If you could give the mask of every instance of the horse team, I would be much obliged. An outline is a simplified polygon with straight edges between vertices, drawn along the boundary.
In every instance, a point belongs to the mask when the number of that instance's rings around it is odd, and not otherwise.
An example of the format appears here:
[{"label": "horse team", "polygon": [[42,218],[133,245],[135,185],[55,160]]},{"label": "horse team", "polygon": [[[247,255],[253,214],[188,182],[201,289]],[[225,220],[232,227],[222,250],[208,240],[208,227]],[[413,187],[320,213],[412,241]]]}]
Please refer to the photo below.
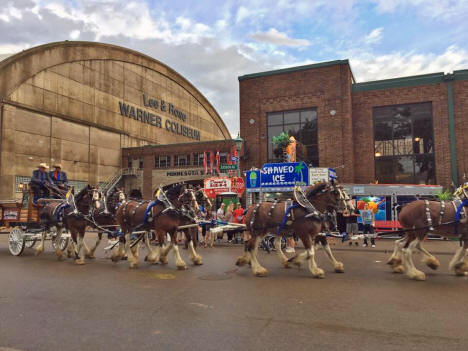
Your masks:
[{"label": "horse team", "polygon": [[[64,200],[51,202],[46,199],[38,201],[40,217],[45,229],[40,244],[35,251],[37,255],[44,250],[45,233],[52,227],[56,228],[55,248],[58,259],[63,260],[66,256],[75,258],[75,264],[85,264],[85,258],[93,258],[104,233],[118,237],[118,245],[112,253],[112,261],[117,262],[126,257],[131,269],[139,266],[139,243],[144,243],[148,252],[144,260],[151,264],[167,264],[169,252],[174,252],[176,268],[187,269],[187,265],[181,257],[176,238],[179,231],[184,232],[191,259],[194,265],[202,265],[202,258],[196,251],[200,210],[201,204],[208,212],[213,208],[203,189],[194,189],[184,184],[176,184],[165,191],[159,190],[157,199],[150,201],[140,201],[127,199],[123,191],[116,189],[110,193],[102,192],[88,185],[75,196],[68,194]],[[237,266],[249,264],[255,276],[265,276],[269,273],[259,262],[257,255],[258,248],[264,236],[270,233],[276,234],[275,246],[280,264],[287,269],[291,265],[300,266],[306,262],[313,277],[324,278],[324,270],[318,267],[315,258],[315,250],[322,247],[337,273],[345,272],[343,263],[336,260],[323,233],[335,224],[334,213],[354,210],[353,203],[343,187],[335,182],[322,182],[308,187],[302,192],[304,200],[264,202],[251,205],[245,212],[244,222],[250,237],[244,244],[244,254],[237,259]],[[421,246],[429,227],[430,231],[447,235],[460,229],[460,245],[448,268],[458,276],[468,276],[468,264],[465,259],[468,249],[468,229],[466,218],[457,223],[460,210],[454,203],[421,200],[411,203],[402,209],[399,219],[403,227],[404,236],[395,242],[394,252],[388,261],[395,273],[405,273],[412,279],[425,280],[424,273],[416,269],[412,256],[415,248],[424,254],[423,262],[433,269],[437,269],[440,264],[436,258]],[[304,246],[304,253],[287,258],[281,248],[281,237],[293,235],[299,236]],[[88,226],[98,229],[97,242],[89,249],[83,240]],[[72,240],[64,253],[60,247],[60,239],[64,229],[70,232]],[[465,188],[458,192],[462,199],[468,199]],[[157,245],[151,245],[152,238],[156,239]],[[168,234],[171,240],[166,243]]]}]

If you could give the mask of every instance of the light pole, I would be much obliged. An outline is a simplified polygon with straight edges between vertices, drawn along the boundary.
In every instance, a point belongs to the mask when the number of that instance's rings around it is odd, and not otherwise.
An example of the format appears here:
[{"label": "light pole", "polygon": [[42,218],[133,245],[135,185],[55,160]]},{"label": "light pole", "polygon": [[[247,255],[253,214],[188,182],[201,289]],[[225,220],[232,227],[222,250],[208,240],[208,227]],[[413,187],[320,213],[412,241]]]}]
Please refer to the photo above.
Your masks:
[{"label": "light pole", "polygon": [[240,153],[244,141],[243,140],[240,136],[240,132],[239,132],[237,137],[233,140],[235,144],[237,152],[237,175],[239,178],[240,174]]}]

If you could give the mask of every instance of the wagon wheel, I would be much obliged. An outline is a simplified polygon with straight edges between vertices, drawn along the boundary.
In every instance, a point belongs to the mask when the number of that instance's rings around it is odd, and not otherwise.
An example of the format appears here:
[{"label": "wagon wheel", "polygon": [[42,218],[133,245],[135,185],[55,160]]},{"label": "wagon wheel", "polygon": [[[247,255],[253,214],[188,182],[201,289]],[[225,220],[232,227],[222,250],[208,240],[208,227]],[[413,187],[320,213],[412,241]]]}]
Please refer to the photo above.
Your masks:
[{"label": "wagon wheel", "polygon": [[25,237],[24,233],[22,229],[18,227],[14,227],[11,231],[9,235],[8,246],[9,246],[9,250],[12,255],[17,256],[21,255],[25,247]]},{"label": "wagon wheel", "polygon": [[[62,235],[60,239],[59,246],[60,250],[63,251],[68,247],[70,237],[64,237],[64,234],[67,232],[62,232]],[[51,237],[52,246],[54,250],[56,249],[55,238],[57,234],[57,231],[55,227],[53,228],[55,229],[51,229],[50,233]]]}]

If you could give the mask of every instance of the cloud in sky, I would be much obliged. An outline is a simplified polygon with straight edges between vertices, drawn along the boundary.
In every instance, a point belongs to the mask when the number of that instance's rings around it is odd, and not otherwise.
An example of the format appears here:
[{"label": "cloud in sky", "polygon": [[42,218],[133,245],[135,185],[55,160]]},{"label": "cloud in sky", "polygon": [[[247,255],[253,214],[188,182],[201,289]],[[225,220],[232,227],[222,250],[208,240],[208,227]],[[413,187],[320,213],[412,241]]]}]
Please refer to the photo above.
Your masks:
[{"label": "cloud in sky", "polygon": [[365,36],[364,41],[367,44],[376,44],[380,42],[381,42],[382,38],[383,27],[380,27],[373,30],[367,35]]},{"label": "cloud in sky", "polygon": [[286,33],[280,32],[274,28],[270,28],[267,32],[258,32],[250,36],[257,41],[277,45],[282,46],[299,47],[308,46],[311,44],[309,40],[303,39],[297,39],[289,37]]},{"label": "cloud in sky", "polygon": [[223,118],[232,133],[236,134],[239,127],[238,76],[245,74],[308,63],[349,58],[357,81],[372,80],[409,75],[468,68],[468,44],[466,43],[468,0],[369,0],[365,1],[349,0],[299,0],[295,1],[279,0],[272,6],[271,0],[238,0],[191,2],[184,0],[3,0],[0,10],[0,60],[13,53],[44,43],[63,40],[83,40],[100,41],[128,47],[151,56],[175,69],[194,84],[213,104]]}]

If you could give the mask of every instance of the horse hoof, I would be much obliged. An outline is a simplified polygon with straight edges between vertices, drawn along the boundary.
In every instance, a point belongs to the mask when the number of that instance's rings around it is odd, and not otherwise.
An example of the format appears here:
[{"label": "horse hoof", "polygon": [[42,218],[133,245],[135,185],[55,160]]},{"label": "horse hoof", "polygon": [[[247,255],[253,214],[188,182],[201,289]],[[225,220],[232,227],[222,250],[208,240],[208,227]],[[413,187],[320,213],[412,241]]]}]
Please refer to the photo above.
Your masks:
[{"label": "horse hoof", "polygon": [[167,257],[160,257],[159,262],[160,260],[160,263],[164,265],[168,264],[168,260]]},{"label": "horse hoof", "polygon": [[84,265],[85,263],[83,259],[77,259],[79,260],[75,260],[75,264],[80,265]]},{"label": "horse hoof", "polygon": [[417,281],[425,281],[426,279],[426,277],[424,273],[422,272],[418,272],[414,274],[413,274],[411,278]]},{"label": "horse hoof", "polygon": [[282,262],[283,267],[286,269],[287,269],[291,268],[288,261],[286,260]]},{"label": "horse hoof", "polygon": [[185,265],[178,265],[177,268],[179,270],[186,270],[189,268]]},{"label": "horse hoof", "polygon": [[427,266],[433,270],[437,270],[439,268],[440,264],[440,262],[435,258],[429,258],[425,263]]},{"label": "horse hoof", "polygon": [[131,269],[135,269],[138,268],[138,264],[139,266],[138,262],[130,262],[129,268],[130,267]]},{"label": "horse hoof", "polygon": [[268,276],[268,272],[265,268],[261,269],[255,272],[255,276],[260,277],[264,277]]},{"label": "horse hoof", "polygon": [[40,254],[44,251],[42,250],[35,250],[35,256],[41,255]]},{"label": "horse hoof", "polygon": [[121,257],[119,256],[111,256],[111,260],[114,262],[117,262],[121,260]]},{"label": "horse hoof", "polygon": [[89,254],[85,255],[85,258],[89,259],[93,259],[97,258],[93,255],[95,254]]},{"label": "horse hoof", "polygon": [[455,274],[457,276],[464,276],[468,275],[468,264],[465,262],[461,262],[454,266]]},{"label": "horse hoof", "polygon": [[387,261],[388,266],[389,265],[393,265],[391,266],[399,265],[403,262],[402,261],[400,258],[392,257]]},{"label": "horse hoof", "polygon": [[195,265],[201,265],[203,264],[202,259],[201,257],[197,257],[193,259],[194,266]]},{"label": "horse hoof", "polygon": [[325,278],[325,274],[323,270],[319,268],[313,273],[313,277],[316,278],[321,279]]},{"label": "horse hoof", "polygon": [[64,261],[65,259],[66,258],[62,255],[58,255],[57,258],[58,261]]},{"label": "horse hoof", "polygon": [[404,273],[404,267],[401,265],[396,265],[398,266],[394,266],[392,269],[393,273],[397,273],[399,274]]},{"label": "horse hoof", "polygon": [[244,258],[246,257],[241,256],[240,258],[239,256],[235,264],[238,266],[243,266],[247,263],[248,263],[247,259]]},{"label": "horse hoof", "polygon": [[339,262],[335,265],[334,271],[335,270],[336,273],[344,273],[344,267],[343,263]]}]

